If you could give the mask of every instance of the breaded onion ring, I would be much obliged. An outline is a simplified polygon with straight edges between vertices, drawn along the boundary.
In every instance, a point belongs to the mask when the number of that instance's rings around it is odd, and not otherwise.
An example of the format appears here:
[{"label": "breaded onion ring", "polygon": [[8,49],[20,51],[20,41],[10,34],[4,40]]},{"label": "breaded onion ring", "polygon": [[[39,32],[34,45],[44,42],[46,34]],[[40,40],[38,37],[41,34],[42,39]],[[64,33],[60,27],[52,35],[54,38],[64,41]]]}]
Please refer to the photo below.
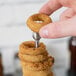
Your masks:
[{"label": "breaded onion ring", "polygon": [[44,54],[36,55],[30,55],[24,54],[26,55],[19,53],[19,57],[22,61],[26,62],[24,61],[33,62],[40,62],[46,60],[48,57],[48,53],[46,52],[42,53]]},{"label": "breaded onion ring", "polygon": [[[28,69],[23,68],[23,76],[48,76],[52,76],[50,69],[46,70],[38,71],[26,70]],[[48,75],[48,74],[49,74],[50,75]]]},{"label": "breaded onion ring", "polygon": [[26,23],[27,23],[28,27],[34,32],[39,32],[40,28],[49,23],[53,21],[51,19],[48,15],[41,13],[37,14],[35,14],[29,17]]},{"label": "breaded onion ring", "polygon": [[48,58],[48,59],[42,62],[27,62],[21,61],[21,63],[22,67],[26,68],[28,70],[38,71],[43,70],[50,69],[50,67],[54,64],[53,61],[54,61],[53,58],[49,57]]},{"label": "breaded onion ring", "polygon": [[35,48],[35,42],[33,41],[27,41],[25,42],[24,42],[20,45],[19,49],[19,53],[30,55],[38,55],[43,53],[47,51],[46,50],[45,48],[46,48],[44,44],[42,43],[39,44],[41,45],[37,48]]}]

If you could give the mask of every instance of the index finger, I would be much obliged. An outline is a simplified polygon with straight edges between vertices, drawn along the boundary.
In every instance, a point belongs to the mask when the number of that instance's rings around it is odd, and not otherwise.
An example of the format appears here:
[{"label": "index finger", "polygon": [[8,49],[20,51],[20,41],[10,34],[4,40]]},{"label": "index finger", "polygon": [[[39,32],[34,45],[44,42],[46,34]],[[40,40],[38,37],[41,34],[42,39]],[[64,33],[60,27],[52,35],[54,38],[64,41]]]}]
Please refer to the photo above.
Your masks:
[{"label": "index finger", "polygon": [[48,15],[52,14],[54,11],[62,7],[62,5],[56,0],[49,0],[40,10],[39,12],[42,13],[44,13]]}]

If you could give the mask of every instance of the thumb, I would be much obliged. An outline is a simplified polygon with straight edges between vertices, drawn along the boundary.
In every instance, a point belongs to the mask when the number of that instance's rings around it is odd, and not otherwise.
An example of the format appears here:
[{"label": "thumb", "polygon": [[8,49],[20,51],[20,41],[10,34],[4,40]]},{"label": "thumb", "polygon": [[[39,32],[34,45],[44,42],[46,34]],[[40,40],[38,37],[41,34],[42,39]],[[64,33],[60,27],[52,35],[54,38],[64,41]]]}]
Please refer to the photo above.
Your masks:
[{"label": "thumb", "polygon": [[58,38],[68,36],[76,36],[76,16],[75,16],[70,19],[62,21],[51,23],[41,28],[39,32],[40,36],[44,38]]}]

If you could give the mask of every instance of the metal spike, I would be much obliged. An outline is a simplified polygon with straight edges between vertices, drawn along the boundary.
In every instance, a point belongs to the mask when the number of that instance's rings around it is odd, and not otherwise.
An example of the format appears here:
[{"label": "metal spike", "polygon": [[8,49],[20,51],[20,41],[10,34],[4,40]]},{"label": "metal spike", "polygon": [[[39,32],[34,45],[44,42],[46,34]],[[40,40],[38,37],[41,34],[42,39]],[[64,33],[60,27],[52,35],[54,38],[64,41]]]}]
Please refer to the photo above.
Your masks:
[{"label": "metal spike", "polygon": [[41,38],[39,34],[40,33],[33,33],[33,38],[35,41],[35,48],[38,48],[39,46],[39,42]]}]

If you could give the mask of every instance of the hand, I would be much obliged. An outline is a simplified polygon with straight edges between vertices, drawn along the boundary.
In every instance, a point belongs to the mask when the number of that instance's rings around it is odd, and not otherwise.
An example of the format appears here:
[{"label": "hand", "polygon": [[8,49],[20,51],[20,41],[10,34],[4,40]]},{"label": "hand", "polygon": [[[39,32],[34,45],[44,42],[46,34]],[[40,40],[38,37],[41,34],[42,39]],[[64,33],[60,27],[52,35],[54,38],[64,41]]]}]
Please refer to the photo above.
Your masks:
[{"label": "hand", "polygon": [[50,0],[40,9],[40,13],[44,13],[48,15],[52,14],[54,12],[58,9],[62,7],[63,6],[68,7],[68,9],[61,14],[60,19],[59,21],[48,24],[45,26],[41,28],[39,33],[41,37],[46,38],[58,38],[68,36],[76,36],[76,0]]}]

